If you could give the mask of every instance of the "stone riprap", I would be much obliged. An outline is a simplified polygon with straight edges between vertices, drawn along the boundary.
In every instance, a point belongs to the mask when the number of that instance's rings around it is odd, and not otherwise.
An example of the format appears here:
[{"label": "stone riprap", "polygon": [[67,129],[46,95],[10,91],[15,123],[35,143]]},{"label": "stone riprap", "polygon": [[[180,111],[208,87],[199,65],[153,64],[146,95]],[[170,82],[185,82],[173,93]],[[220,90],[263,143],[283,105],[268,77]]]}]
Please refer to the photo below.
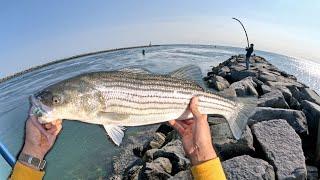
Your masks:
[{"label": "stone riprap", "polygon": [[[256,56],[251,58],[250,70],[246,70],[245,59],[242,55],[233,56],[213,68],[204,79],[211,90],[226,97],[234,98],[251,96],[258,98],[257,107],[250,118],[242,136],[239,140],[234,139],[227,123],[224,118],[212,117],[208,118],[212,139],[216,150],[221,160],[228,179],[302,179],[306,178],[317,179],[320,162],[320,133],[319,129],[320,99],[319,95],[304,84],[300,82],[293,76],[277,68],[262,57]],[[123,152],[132,151],[126,156],[122,155],[116,163],[127,166],[121,171],[117,170],[111,179],[192,179],[190,162],[184,153],[181,140],[177,132],[164,123],[153,134],[147,138],[142,138],[135,148],[127,147]],[[129,159],[132,163],[127,163]]]}]

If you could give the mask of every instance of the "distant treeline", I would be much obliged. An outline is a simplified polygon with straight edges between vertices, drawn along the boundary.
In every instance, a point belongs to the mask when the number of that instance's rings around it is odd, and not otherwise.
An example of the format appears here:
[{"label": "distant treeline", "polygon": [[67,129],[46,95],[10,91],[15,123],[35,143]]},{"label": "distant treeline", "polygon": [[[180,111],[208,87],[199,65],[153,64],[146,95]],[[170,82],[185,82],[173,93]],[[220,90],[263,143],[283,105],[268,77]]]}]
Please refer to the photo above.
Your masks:
[{"label": "distant treeline", "polygon": [[149,45],[147,46],[136,46],[132,47],[118,48],[106,50],[99,51],[88,53],[73,56],[66,58],[62,58],[64,59],[57,60],[44,64],[33,67],[30,68],[20,72],[18,72],[12,75],[5,77],[1,79],[0,78],[0,83],[1,83],[12,78],[16,77],[34,70],[40,69],[40,68],[54,64],[55,64],[81,57],[92,55],[109,52],[121,50],[133,49],[138,48],[143,48],[159,46],[161,45]]}]

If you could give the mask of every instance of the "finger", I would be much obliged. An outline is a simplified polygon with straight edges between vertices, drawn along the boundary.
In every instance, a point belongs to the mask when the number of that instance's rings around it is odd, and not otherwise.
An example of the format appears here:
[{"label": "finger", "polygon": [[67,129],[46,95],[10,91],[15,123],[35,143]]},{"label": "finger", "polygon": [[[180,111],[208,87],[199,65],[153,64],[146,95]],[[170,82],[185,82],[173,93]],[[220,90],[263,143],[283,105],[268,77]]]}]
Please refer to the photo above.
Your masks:
[{"label": "finger", "polygon": [[56,120],[55,120],[51,122],[53,125],[57,125],[62,123],[62,120],[58,119]]},{"label": "finger", "polygon": [[57,130],[57,126],[52,126],[52,128],[46,131],[49,133],[52,134],[55,134],[53,133]]},{"label": "finger", "polygon": [[195,121],[193,118],[191,119],[181,120],[180,122],[186,125],[190,125],[194,123]]},{"label": "finger", "polygon": [[47,137],[50,135],[47,133],[47,132],[38,121],[36,117],[34,116],[30,116],[30,120],[32,123],[40,132],[41,133]]},{"label": "finger", "polygon": [[57,129],[54,134],[56,136],[59,134],[62,129],[62,125],[59,125],[57,128]]},{"label": "finger", "polygon": [[202,118],[202,114],[200,113],[198,109],[198,105],[199,101],[198,102],[198,97],[193,97],[190,102],[190,106],[189,104],[190,110],[195,118],[198,120]]},{"label": "finger", "polygon": [[44,126],[47,130],[52,128],[53,125],[50,123],[46,123],[48,124],[44,124]]},{"label": "finger", "polygon": [[179,133],[181,135],[183,135],[185,131],[182,125],[180,124],[175,120],[171,120],[170,122],[169,120],[169,124],[175,128]]}]

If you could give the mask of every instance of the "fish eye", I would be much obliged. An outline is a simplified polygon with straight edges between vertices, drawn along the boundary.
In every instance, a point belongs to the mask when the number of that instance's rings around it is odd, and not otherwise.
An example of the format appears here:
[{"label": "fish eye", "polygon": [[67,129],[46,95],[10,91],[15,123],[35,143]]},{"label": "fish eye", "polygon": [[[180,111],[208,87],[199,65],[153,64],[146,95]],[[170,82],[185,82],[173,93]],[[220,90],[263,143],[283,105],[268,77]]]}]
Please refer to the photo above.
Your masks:
[{"label": "fish eye", "polygon": [[52,99],[53,104],[60,104],[62,100],[61,99],[59,96],[53,96]]}]

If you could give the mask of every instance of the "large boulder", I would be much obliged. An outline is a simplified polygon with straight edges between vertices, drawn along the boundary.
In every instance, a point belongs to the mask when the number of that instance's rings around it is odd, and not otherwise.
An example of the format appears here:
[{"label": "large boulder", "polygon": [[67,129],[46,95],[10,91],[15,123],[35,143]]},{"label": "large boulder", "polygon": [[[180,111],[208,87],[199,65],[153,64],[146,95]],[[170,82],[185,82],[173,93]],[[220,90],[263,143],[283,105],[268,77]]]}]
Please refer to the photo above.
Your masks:
[{"label": "large boulder", "polygon": [[242,80],[243,79],[249,77],[257,77],[258,75],[258,73],[256,71],[252,70],[245,70],[245,68],[241,66],[241,69],[238,69],[238,67],[234,67],[231,71],[230,73],[230,77],[233,82]]},{"label": "large boulder", "polygon": [[266,107],[257,107],[255,113],[250,117],[248,121],[248,125],[250,125],[254,124],[258,122],[271,120],[274,119],[285,119],[294,129],[297,133],[304,135],[308,134],[308,129],[306,117],[302,111],[287,109],[282,109]]},{"label": "large boulder", "polygon": [[320,96],[313,90],[309,88],[303,88],[301,92],[303,96],[303,99],[306,100],[310,101],[319,105],[320,105]]},{"label": "large boulder", "polygon": [[124,172],[123,177],[124,180],[137,180],[142,178],[142,175],[145,168],[145,162],[140,159],[138,159],[132,163],[128,166]]},{"label": "large boulder", "polygon": [[171,177],[170,172],[171,174],[172,168],[172,166],[169,159],[161,157],[158,158],[151,162],[147,163],[146,164],[142,179],[158,180],[167,179]]},{"label": "large boulder", "polygon": [[318,168],[314,166],[307,166],[307,180],[319,180],[318,177]]},{"label": "large boulder", "polygon": [[225,77],[228,73],[229,75],[230,69],[226,66],[224,66],[219,69],[217,74],[222,77]]},{"label": "large boulder", "polygon": [[168,179],[171,180],[193,180],[193,178],[190,170],[184,170],[186,171],[181,171],[170,178]]},{"label": "large boulder", "polygon": [[211,77],[208,81],[208,86],[212,88],[214,88],[219,91],[223,91],[221,90],[228,88],[230,86],[229,82],[222,77],[220,76],[215,76]]},{"label": "large boulder", "polygon": [[307,100],[309,101],[317,104],[320,105],[320,96],[313,90],[309,88],[293,86],[289,87],[288,87],[292,94],[292,96],[300,102],[304,101],[302,100]]},{"label": "large boulder", "polygon": [[272,90],[270,86],[264,84],[264,85],[261,86],[262,92],[264,94],[271,92]]},{"label": "large boulder", "polygon": [[190,162],[188,158],[186,157],[182,144],[181,140],[177,139],[170,142],[164,146],[160,149],[151,149],[146,152],[143,157],[143,160],[147,162],[151,162],[156,159],[160,157],[168,158],[170,161],[172,165],[172,173],[170,174],[174,175],[179,172],[183,170],[185,170],[190,166]]},{"label": "large boulder", "polygon": [[234,158],[227,160],[222,163],[224,170],[228,179],[231,180],[237,179],[238,180],[246,180],[250,179],[263,180],[273,180],[275,179],[275,175],[273,167],[267,162],[261,159],[253,158],[247,155],[243,155],[243,156],[234,157]]},{"label": "large boulder", "polygon": [[224,119],[224,122],[210,126],[212,140],[219,156],[222,160],[224,160],[237,156],[247,154],[254,154],[255,149],[253,145],[253,136],[252,136],[250,128],[247,126],[240,139],[238,140],[234,139],[231,131],[227,122]]},{"label": "large boulder", "polygon": [[263,71],[265,72],[260,73],[258,77],[258,79],[265,83],[268,81],[275,81],[277,80],[275,75],[267,71]]},{"label": "large boulder", "polygon": [[314,137],[316,137],[318,129],[318,127],[320,119],[320,106],[312,102],[305,100],[303,100],[301,104],[303,111],[307,118],[308,127],[310,135]]},{"label": "large boulder", "polygon": [[289,106],[286,101],[281,91],[279,90],[274,90],[270,92],[261,96],[258,100],[258,106],[263,107],[281,108],[285,109],[289,109]]},{"label": "large boulder", "polygon": [[247,96],[249,95],[258,96],[258,93],[256,89],[254,88],[257,86],[254,82],[251,76],[240,81],[232,83],[230,86],[230,88],[233,88],[236,92],[237,96]]},{"label": "large boulder", "polygon": [[[159,132],[155,132],[150,139],[141,146],[135,147],[133,150],[134,155],[136,155],[138,157],[142,157],[146,151],[150,150],[151,149],[156,149],[162,147],[162,146],[165,142],[166,137],[163,133]],[[162,130],[161,128],[160,130]]]},{"label": "large boulder", "polygon": [[278,120],[273,120],[261,122],[255,124],[251,127],[253,134],[256,138],[262,149],[267,159],[274,167],[276,171],[277,178],[280,180],[285,179],[306,179],[307,173],[304,154],[302,148],[302,143],[300,138],[293,128],[288,124],[286,120],[276,119]]}]

